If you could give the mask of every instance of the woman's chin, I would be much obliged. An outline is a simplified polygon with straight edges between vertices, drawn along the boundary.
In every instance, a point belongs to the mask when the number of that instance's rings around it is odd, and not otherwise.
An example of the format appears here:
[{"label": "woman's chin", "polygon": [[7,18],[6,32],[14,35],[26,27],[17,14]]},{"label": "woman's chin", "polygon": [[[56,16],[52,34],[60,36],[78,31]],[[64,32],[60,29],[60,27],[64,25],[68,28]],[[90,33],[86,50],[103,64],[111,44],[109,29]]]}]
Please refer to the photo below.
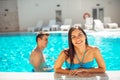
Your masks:
[{"label": "woman's chin", "polygon": [[74,45],[77,47],[83,46],[83,44],[81,43],[77,44]]}]

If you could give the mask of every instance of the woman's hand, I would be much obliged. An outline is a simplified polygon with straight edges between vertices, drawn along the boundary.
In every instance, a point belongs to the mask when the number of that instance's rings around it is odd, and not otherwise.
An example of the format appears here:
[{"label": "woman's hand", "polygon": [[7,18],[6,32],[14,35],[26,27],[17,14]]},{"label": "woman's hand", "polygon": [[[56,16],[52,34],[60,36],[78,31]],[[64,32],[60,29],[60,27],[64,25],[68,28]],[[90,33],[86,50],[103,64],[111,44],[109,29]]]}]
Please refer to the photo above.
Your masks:
[{"label": "woman's hand", "polygon": [[83,75],[89,72],[88,71],[87,69],[78,69],[76,70],[71,70],[69,71],[69,75],[74,75],[72,76],[76,75],[80,76],[81,74],[81,77],[83,73]]},{"label": "woman's hand", "polygon": [[87,69],[81,68],[83,69],[79,69],[75,71],[77,72],[73,74],[79,76],[83,77],[88,76],[92,76],[92,74],[88,72],[90,71]]},{"label": "woman's hand", "polygon": [[69,70],[68,76],[69,75],[77,75],[76,72],[77,74],[77,70]]},{"label": "woman's hand", "polygon": [[78,73],[84,72],[88,72],[88,69],[80,68],[82,69],[78,69],[77,72]]},{"label": "woman's hand", "polygon": [[89,70],[83,69],[78,69],[76,70],[71,70],[69,71],[69,75],[76,75],[83,72],[87,72]]},{"label": "woman's hand", "polygon": [[86,69],[78,69],[76,70],[70,70],[69,75],[77,75],[81,73],[85,73],[89,71]]}]

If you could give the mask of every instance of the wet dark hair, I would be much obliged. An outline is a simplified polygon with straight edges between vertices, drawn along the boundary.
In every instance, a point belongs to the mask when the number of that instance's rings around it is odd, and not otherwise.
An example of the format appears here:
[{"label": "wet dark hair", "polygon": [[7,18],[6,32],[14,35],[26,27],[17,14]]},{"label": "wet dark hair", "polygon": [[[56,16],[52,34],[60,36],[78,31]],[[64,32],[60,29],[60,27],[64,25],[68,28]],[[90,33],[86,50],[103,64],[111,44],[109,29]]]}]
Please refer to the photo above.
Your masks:
[{"label": "wet dark hair", "polygon": [[71,27],[68,33],[68,43],[69,45],[68,54],[70,58],[70,63],[72,67],[73,61],[73,57],[74,59],[75,53],[74,46],[72,42],[71,35],[74,30],[77,29],[81,31],[82,31],[82,32],[85,36],[86,37],[85,42],[86,45],[88,45],[87,36],[83,29],[79,26],[75,26]]},{"label": "wet dark hair", "polygon": [[38,42],[38,38],[41,38],[41,40],[44,35],[49,36],[49,34],[44,32],[39,32],[36,37],[36,42]]}]

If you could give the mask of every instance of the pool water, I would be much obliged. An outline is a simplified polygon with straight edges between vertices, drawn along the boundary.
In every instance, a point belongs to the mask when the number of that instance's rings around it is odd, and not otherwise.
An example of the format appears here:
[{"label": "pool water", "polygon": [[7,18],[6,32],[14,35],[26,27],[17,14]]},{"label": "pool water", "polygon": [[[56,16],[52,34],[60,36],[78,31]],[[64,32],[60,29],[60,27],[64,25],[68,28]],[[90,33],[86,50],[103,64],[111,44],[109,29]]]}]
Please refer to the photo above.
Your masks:
[{"label": "pool water", "polygon": [[[36,37],[36,33],[12,33],[8,34],[0,34],[0,72],[31,72],[32,68],[33,68],[31,64],[29,62],[29,57],[31,53],[31,51],[35,48],[36,44],[35,37]],[[99,47],[99,48],[104,59],[106,64],[107,70],[120,70],[120,46],[120,36],[115,37],[110,35],[111,36],[105,36],[95,35],[87,33],[88,41],[90,45]],[[66,48],[68,48],[68,38],[66,33],[51,33],[49,37],[49,41],[46,49],[44,49],[44,54],[45,54],[47,58],[46,61],[48,65],[54,66],[54,63],[61,51],[62,50]],[[96,63],[95,65],[97,65]]]}]

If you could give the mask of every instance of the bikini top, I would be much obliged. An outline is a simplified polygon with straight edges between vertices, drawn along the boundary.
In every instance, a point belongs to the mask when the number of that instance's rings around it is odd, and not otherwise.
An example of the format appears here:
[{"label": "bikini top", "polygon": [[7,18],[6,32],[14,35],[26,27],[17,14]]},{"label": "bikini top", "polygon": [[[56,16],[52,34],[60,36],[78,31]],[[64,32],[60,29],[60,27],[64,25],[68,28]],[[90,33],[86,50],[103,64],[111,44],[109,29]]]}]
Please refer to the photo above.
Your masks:
[{"label": "bikini top", "polygon": [[95,67],[93,66],[94,64],[94,60],[84,63],[83,62],[84,58],[86,54],[86,51],[85,51],[81,62],[77,54],[75,55],[77,58],[79,62],[78,64],[72,64],[72,66],[69,62],[65,61],[66,66],[67,68],[72,70],[80,68],[84,68],[89,69]]}]

